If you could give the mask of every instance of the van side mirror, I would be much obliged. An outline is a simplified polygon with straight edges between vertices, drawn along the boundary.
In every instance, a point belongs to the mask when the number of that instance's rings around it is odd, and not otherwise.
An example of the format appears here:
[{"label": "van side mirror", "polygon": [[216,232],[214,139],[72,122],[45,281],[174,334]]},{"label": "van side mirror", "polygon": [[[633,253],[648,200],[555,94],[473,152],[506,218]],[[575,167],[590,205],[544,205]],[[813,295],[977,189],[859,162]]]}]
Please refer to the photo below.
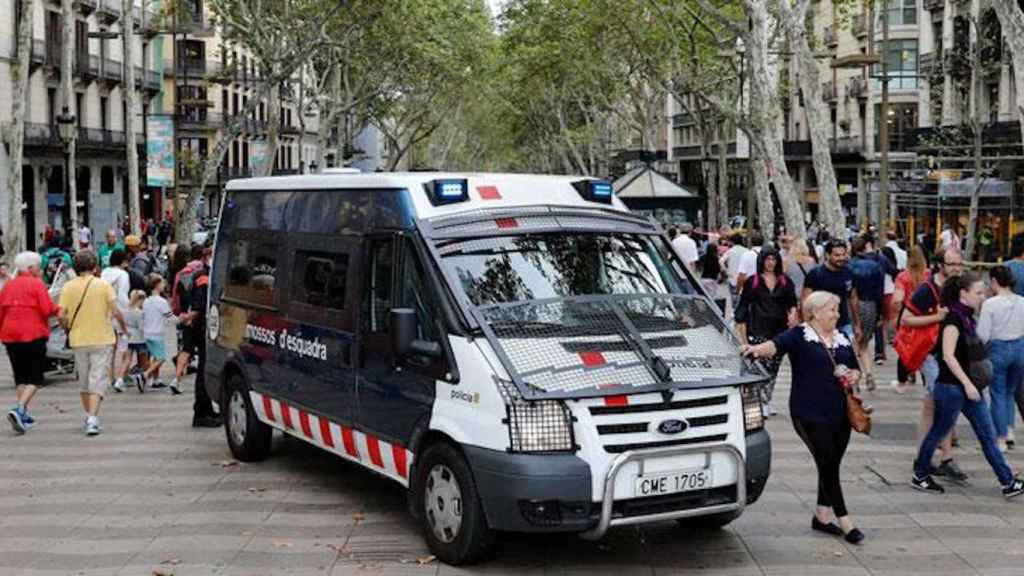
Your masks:
[{"label": "van side mirror", "polygon": [[417,339],[418,327],[418,321],[414,308],[395,308],[390,311],[390,331],[392,350],[397,358],[403,358],[416,355],[434,358],[440,358],[442,354],[440,343]]}]

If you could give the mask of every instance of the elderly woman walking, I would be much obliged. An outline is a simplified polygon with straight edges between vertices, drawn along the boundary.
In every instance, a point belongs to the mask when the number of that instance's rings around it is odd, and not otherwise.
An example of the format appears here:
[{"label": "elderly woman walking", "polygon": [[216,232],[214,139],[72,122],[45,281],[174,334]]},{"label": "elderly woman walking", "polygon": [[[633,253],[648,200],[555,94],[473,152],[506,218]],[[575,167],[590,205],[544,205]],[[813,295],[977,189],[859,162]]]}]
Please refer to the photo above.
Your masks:
[{"label": "elderly woman walking", "polygon": [[[846,507],[840,480],[841,463],[850,439],[851,429],[846,410],[846,391],[854,385],[860,376],[856,353],[850,341],[837,328],[840,299],[830,292],[814,291],[803,301],[802,311],[805,322],[759,345],[742,347],[746,355],[759,358],[789,355],[792,369],[792,385],[790,397],[790,408],[794,429],[809,449],[817,467],[818,477],[817,507],[811,523],[811,529],[842,537],[854,545],[864,540],[864,534],[855,527]],[[831,521],[830,514],[835,516],[838,526]]]},{"label": "elderly woman walking", "polygon": [[22,252],[15,257],[16,277],[5,284],[0,294],[0,339],[4,344],[13,370],[16,387],[16,403],[8,413],[8,419],[15,433],[23,434],[35,423],[28,411],[28,406],[42,383],[46,357],[46,346],[49,334],[48,318],[57,314],[58,310],[49,295],[46,287],[40,279],[42,275],[40,254],[33,252]]}]

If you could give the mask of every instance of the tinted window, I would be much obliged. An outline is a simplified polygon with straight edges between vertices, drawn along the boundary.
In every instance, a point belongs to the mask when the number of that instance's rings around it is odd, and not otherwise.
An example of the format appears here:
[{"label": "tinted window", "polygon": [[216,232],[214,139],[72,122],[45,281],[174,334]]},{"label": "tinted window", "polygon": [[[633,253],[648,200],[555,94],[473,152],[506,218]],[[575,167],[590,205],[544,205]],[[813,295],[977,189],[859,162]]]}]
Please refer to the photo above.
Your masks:
[{"label": "tinted window", "polygon": [[274,243],[242,239],[233,243],[230,254],[225,292],[226,297],[249,303],[265,306],[273,306],[276,292],[277,258],[277,247]]},{"label": "tinted window", "polygon": [[364,299],[364,307],[365,329],[370,332],[382,332],[387,330],[387,321],[392,305],[392,276],[394,260],[394,245],[392,239],[376,240],[370,243],[366,282],[366,289]]},{"label": "tinted window", "polygon": [[411,242],[407,241],[401,276],[402,280],[400,288],[402,306],[412,308],[416,311],[418,322],[418,339],[430,341],[440,341],[436,321],[439,313],[435,308],[431,293],[426,282],[423,268]]},{"label": "tinted window", "polygon": [[344,310],[346,306],[345,300],[350,257],[346,254],[335,254],[320,252],[298,251],[296,255],[295,272],[293,276],[292,300],[298,302],[314,306],[338,310]]}]

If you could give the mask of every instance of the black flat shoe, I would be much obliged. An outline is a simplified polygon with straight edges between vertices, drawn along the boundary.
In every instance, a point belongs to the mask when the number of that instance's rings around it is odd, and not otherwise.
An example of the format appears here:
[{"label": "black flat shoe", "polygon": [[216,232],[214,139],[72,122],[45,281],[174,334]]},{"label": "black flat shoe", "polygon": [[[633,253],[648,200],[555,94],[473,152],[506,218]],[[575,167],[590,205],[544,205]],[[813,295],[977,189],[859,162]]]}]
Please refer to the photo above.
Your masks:
[{"label": "black flat shoe", "polygon": [[824,523],[818,520],[817,517],[812,516],[812,521],[811,526],[813,530],[836,536],[842,536],[844,535],[841,529],[834,523]]},{"label": "black flat shoe", "polygon": [[848,543],[855,544],[860,544],[865,538],[865,536],[859,529],[855,528],[849,532],[845,533],[844,538]]}]

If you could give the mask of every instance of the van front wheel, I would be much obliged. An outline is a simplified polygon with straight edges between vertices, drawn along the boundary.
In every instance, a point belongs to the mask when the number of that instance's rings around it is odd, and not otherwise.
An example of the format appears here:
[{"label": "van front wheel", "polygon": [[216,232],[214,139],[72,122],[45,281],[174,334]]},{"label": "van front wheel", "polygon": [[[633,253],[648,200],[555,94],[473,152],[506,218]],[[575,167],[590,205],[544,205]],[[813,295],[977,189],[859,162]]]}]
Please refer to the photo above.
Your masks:
[{"label": "van front wheel", "polygon": [[272,428],[259,420],[253,408],[246,384],[239,375],[231,375],[228,380],[225,392],[226,400],[224,424],[228,443],[233,456],[241,461],[252,462],[266,459],[270,453],[272,434]]},{"label": "van front wheel", "polygon": [[489,552],[494,541],[487,524],[471,472],[463,456],[449,444],[439,443],[430,446],[418,460],[414,496],[425,538],[431,552],[442,561],[452,565],[470,564],[484,558]]}]

